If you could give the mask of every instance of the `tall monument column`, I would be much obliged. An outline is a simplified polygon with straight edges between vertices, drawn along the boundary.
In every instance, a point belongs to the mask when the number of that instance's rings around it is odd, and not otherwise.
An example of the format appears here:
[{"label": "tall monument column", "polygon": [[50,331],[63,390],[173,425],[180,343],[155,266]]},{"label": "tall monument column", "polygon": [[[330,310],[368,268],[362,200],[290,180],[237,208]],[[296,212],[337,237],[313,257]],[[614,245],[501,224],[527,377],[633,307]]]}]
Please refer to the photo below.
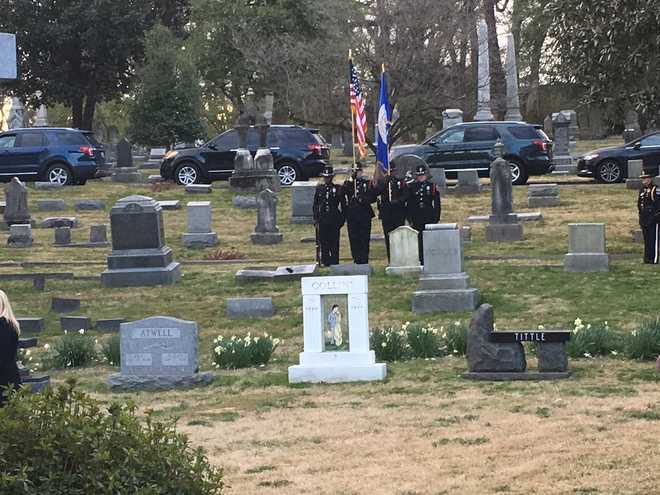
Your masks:
[{"label": "tall monument column", "polygon": [[510,121],[522,121],[523,118],[520,112],[518,78],[516,56],[514,36],[511,32],[507,36],[506,72],[506,98],[507,108],[505,120]]},{"label": "tall monument column", "polygon": [[475,121],[493,121],[494,117],[491,110],[490,83],[489,49],[487,24],[483,19],[479,21],[478,30],[478,77],[477,100],[477,111],[474,118]]}]

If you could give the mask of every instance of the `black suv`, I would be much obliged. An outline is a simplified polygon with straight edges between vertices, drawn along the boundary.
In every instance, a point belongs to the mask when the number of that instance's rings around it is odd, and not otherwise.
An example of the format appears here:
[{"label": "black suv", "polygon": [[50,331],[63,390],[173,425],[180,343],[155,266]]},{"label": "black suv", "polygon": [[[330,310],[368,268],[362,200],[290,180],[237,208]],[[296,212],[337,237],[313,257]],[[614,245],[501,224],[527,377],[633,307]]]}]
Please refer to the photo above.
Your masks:
[{"label": "black suv", "polygon": [[76,184],[83,185],[88,179],[100,177],[108,174],[108,165],[105,160],[104,146],[96,140],[93,133],[76,129],[43,127],[37,128],[13,129],[0,134],[0,180],[8,181],[15,176],[24,181],[32,181],[41,180],[65,185]]},{"label": "black suv", "polygon": [[[328,145],[316,129],[309,129],[292,125],[272,125],[268,132],[268,144],[282,185],[290,185],[295,181],[318,176],[327,164],[330,156]],[[186,185],[229,178],[234,170],[235,153],[239,145],[238,132],[234,129],[221,134],[201,147],[170,151],[161,163],[161,176],[166,180],[174,180],[179,184]],[[258,129],[251,126],[248,131],[248,148],[255,156],[259,143]]]},{"label": "black suv", "polygon": [[551,142],[540,127],[522,122],[504,121],[506,122],[477,122],[457,124],[438,133],[419,145],[411,145],[393,146],[392,151],[392,159],[405,154],[414,154],[424,159],[431,168],[443,168],[448,178],[455,179],[458,171],[477,170],[479,177],[489,177],[490,163],[495,159],[493,147],[499,138],[504,145],[504,158],[511,164],[513,184],[525,184],[529,176],[548,174],[554,170],[552,159]]}]

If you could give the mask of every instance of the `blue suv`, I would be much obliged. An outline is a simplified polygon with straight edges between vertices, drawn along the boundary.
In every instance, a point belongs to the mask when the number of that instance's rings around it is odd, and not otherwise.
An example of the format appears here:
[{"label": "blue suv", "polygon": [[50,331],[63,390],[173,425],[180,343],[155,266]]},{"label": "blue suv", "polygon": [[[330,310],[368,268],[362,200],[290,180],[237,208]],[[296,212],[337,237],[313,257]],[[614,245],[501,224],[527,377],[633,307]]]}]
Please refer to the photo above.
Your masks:
[{"label": "blue suv", "polygon": [[35,128],[15,129],[0,133],[0,180],[7,181],[15,176],[24,181],[44,181],[66,185],[83,185],[88,179],[97,178],[108,174],[108,168],[106,164],[104,147],[96,140],[91,132],[67,128]]}]

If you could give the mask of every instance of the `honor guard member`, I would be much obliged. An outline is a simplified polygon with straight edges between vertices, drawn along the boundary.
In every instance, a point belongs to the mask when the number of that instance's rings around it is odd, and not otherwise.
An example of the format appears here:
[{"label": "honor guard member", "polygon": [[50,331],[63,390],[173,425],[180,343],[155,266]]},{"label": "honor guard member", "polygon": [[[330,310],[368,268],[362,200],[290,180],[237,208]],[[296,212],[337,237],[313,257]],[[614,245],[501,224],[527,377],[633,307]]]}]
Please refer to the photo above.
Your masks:
[{"label": "honor guard member", "polygon": [[390,260],[390,246],[389,233],[399,227],[405,225],[407,214],[406,205],[409,189],[405,179],[400,179],[395,176],[395,165],[392,161],[390,164],[390,174],[384,178],[384,181],[380,182],[378,190],[378,201],[379,219],[381,220],[383,231],[385,238],[388,261]]},{"label": "honor guard member", "polygon": [[358,162],[355,169],[353,180],[345,180],[343,187],[347,206],[346,213],[346,219],[352,256],[354,264],[368,264],[372,219],[375,215],[371,205],[376,199],[377,192],[371,180],[363,178],[363,165]]},{"label": "honor guard member", "polygon": [[660,237],[659,233],[660,213],[660,198],[656,187],[652,182],[652,176],[645,172],[640,176],[643,186],[639,194],[638,200],[639,222],[642,231],[644,243],[644,263],[651,264],[658,264],[660,256]]},{"label": "honor guard member", "polygon": [[332,166],[326,166],[321,174],[324,179],[324,183],[317,186],[313,205],[313,215],[318,231],[318,241],[320,246],[321,256],[320,262],[322,266],[335,265],[339,263],[339,252],[340,230],[345,220],[345,212],[344,193],[341,186],[333,183],[334,172]]},{"label": "honor guard member", "polygon": [[408,219],[413,228],[418,231],[419,262],[423,265],[424,261],[423,256],[423,233],[426,224],[430,224],[437,223],[440,217],[441,210],[440,197],[439,192],[435,184],[428,180],[426,167],[420,164],[415,171],[416,181],[409,186],[410,187],[407,205]]}]

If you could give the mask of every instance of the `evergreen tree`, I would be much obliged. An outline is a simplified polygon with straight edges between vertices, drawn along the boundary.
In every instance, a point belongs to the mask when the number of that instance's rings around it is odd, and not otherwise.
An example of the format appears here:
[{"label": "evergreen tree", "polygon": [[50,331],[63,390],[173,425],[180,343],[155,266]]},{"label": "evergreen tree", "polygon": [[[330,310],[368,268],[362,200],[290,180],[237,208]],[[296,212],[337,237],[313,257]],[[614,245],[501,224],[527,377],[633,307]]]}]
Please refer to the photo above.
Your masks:
[{"label": "evergreen tree", "polygon": [[157,24],[146,36],[145,63],[138,71],[138,80],[136,86],[135,99],[130,112],[130,133],[134,141],[147,146],[157,146],[165,144],[172,146],[178,142],[191,142],[203,136],[203,130],[200,120],[200,80],[194,63],[185,50],[185,46],[168,28]]}]

